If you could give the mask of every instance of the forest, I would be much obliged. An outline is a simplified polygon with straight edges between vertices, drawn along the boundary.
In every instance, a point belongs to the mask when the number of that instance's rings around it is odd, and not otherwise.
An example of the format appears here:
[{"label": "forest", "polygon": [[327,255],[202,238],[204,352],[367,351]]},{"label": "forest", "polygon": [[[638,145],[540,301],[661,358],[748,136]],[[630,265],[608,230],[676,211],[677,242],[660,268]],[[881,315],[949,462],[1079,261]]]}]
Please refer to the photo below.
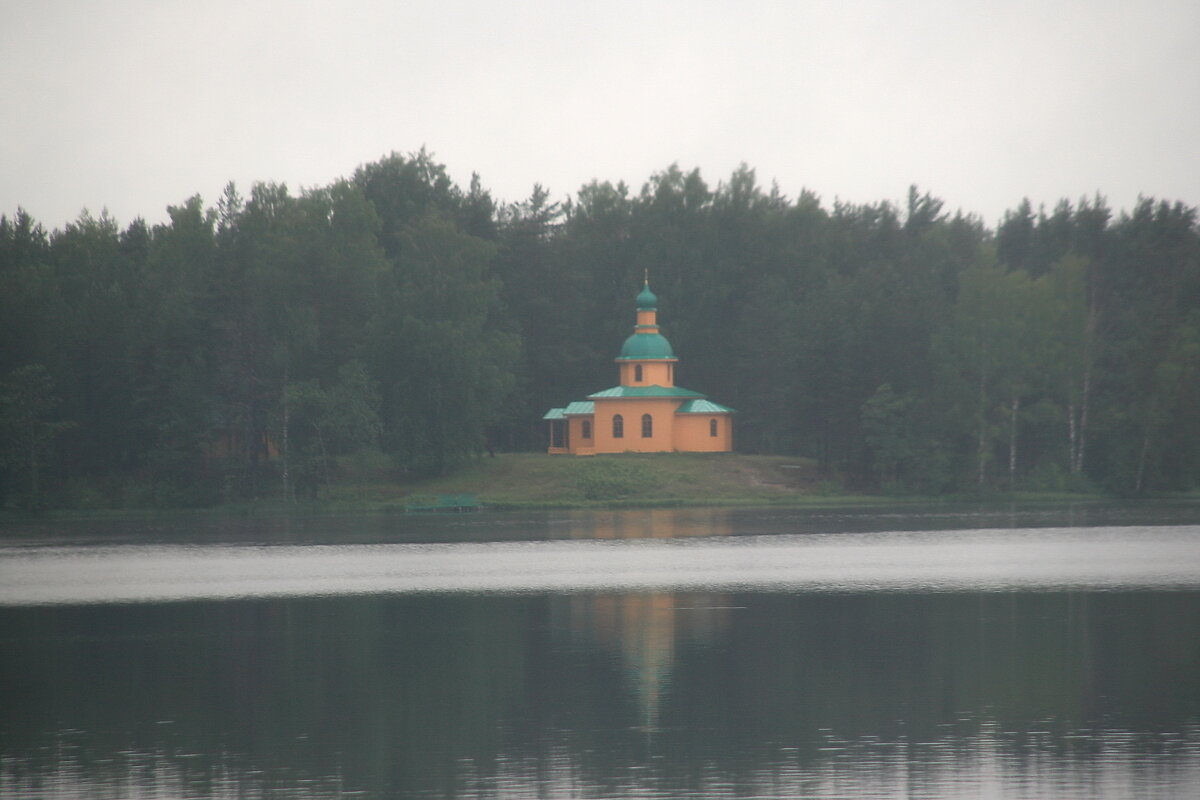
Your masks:
[{"label": "forest", "polygon": [[543,411],[615,383],[614,356],[633,325],[633,301],[647,272],[659,302],[659,321],[679,357],[678,382],[736,408],[736,450],[812,458],[833,484],[871,491],[929,494],[1006,491],[1099,491],[1129,496],[1196,490],[1200,479],[1200,233],[1194,207],[1145,197],[1132,208],[1114,212],[1100,195],[1036,209],[1023,200],[994,229],[913,186],[905,203],[827,204],[809,191],[788,198],[745,165],[715,185],[673,164],[635,189],[597,180],[560,202],[538,185],[520,202],[497,202],[476,176],[464,189],[424,150],[362,165],[346,180],[294,193],[281,184],[229,185],[213,207],[196,195],[168,209],[168,221],[152,226],[138,218],[123,228],[104,212],[49,231],[21,209],[0,218],[0,506],[12,508],[187,507],[259,498],[313,498],[330,482],[381,471],[399,480],[444,474],[487,452],[544,450]]}]

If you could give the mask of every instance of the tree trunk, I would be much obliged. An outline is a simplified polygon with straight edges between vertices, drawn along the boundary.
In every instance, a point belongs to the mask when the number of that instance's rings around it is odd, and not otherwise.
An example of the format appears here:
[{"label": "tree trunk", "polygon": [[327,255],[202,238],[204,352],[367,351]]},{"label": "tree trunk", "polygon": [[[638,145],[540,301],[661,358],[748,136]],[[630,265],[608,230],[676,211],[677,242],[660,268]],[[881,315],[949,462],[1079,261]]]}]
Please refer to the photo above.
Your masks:
[{"label": "tree trunk", "polygon": [[1069,443],[1068,458],[1068,466],[1071,473],[1075,473],[1078,435],[1076,421],[1076,407],[1074,401],[1068,401],[1067,416]]},{"label": "tree trunk", "polygon": [[330,471],[328,451],[326,447],[322,429],[318,427],[318,439],[321,451],[321,456],[323,471],[323,482],[327,487],[330,483]]},{"label": "tree trunk", "polygon": [[1088,415],[1090,403],[1090,394],[1092,379],[1092,347],[1098,320],[1098,304],[1094,291],[1090,302],[1084,334],[1083,372],[1081,392],[1078,431],[1074,450],[1072,454],[1071,472],[1080,474],[1083,470],[1086,443]]},{"label": "tree trunk", "polygon": [[1144,487],[1144,480],[1146,464],[1150,445],[1150,428],[1147,424],[1143,439],[1142,446],[1140,451],[1135,483],[1135,494],[1141,494]]},{"label": "tree trunk", "polygon": [[28,501],[29,508],[34,509],[39,508],[39,500],[40,484],[38,451],[36,435],[36,422],[31,421],[29,428],[29,468],[30,490]]},{"label": "tree trunk", "polygon": [[1011,411],[1009,445],[1009,486],[1010,490],[1015,489],[1015,478],[1017,459],[1017,446],[1016,442],[1018,425],[1017,426],[1020,401],[1019,396],[1014,395],[1011,402]]},{"label": "tree trunk", "polygon": [[1154,423],[1157,417],[1157,398],[1152,396],[1143,418],[1143,434],[1141,446],[1139,452],[1134,491],[1140,495],[1145,487],[1145,474],[1151,446],[1151,440],[1156,428]]},{"label": "tree trunk", "polygon": [[979,411],[978,452],[978,476],[977,483],[980,488],[984,487],[986,471],[986,448],[987,444],[986,429],[986,377],[981,373],[979,385]]},{"label": "tree trunk", "polygon": [[282,407],[281,456],[281,466],[283,499],[286,506],[290,501],[289,472],[289,424],[288,385],[288,373],[285,367],[283,386]]},{"label": "tree trunk", "polygon": [[1078,430],[1077,447],[1074,461],[1072,465],[1072,472],[1079,473],[1083,472],[1083,467],[1085,450],[1091,381],[1091,366],[1089,362],[1085,367],[1082,388]]}]

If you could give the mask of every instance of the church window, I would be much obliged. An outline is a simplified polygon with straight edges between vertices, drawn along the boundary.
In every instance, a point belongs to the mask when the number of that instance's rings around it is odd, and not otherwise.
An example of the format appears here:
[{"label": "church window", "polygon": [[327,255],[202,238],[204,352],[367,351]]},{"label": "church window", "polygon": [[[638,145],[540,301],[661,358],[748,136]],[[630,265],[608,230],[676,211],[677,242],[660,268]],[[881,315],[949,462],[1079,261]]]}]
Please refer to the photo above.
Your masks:
[{"label": "church window", "polygon": [[623,419],[622,415],[618,414],[613,416],[612,424],[613,438],[623,438]]},{"label": "church window", "polygon": [[643,382],[643,366],[639,364],[635,366],[635,374],[634,378],[635,382]]},{"label": "church window", "polygon": [[581,424],[581,434],[583,439],[592,439],[591,426],[591,421],[584,419]]},{"label": "church window", "polygon": [[709,428],[711,437],[718,437],[718,423],[717,419],[713,418],[710,422]]},{"label": "church window", "polygon": [[649,413],[642,416],[642,438],[651,438],[653,435],[653,426],[652,417]]}]

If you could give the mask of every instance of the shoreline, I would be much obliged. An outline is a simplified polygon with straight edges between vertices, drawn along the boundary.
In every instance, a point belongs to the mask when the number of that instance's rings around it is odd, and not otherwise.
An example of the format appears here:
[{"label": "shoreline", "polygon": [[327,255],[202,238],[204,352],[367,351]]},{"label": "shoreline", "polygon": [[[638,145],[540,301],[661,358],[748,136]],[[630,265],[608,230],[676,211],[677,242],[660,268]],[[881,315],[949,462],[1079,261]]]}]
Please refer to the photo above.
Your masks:
[{"label": "shoreline", "polygon": [[795,457],[733,454],[671,454],[615,454],[588,458],[540,454],[506,454],[474,460],[448,476],[406,482],[384,472],[354,474],[350,467],[316,499],[300,499],[285,503],[279,496],[200,507],[159,507],[108,505],[28,511],[15,509],[0,510],[0,534],[7,522],[87,518],[153,518],[163,516],[252,516],[348,514],[454,514],[452,510],[437,507],[439,498],[464,497],[465,513],[672,508],[865,508],[885,506],[930,506],[939,507],[1129,503],[1200,503],[1200,492],[1162,494],[1130,499],[1100,492],[1035,489],[935,495],[888,491],[875,493],[847,490],[838,481],[821,476],[813,460]]}]

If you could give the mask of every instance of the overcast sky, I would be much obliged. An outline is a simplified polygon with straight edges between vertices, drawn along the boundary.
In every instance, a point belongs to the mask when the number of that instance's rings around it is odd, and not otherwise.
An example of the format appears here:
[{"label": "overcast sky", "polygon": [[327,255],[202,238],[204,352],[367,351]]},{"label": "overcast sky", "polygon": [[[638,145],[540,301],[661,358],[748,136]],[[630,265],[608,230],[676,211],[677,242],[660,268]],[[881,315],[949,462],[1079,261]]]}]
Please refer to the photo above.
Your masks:
[{"label": "overcast sky", "polygon": [[407,153],[426,147],[464,187],[475,171],[499,201],[523,199],[538,182],[561,200],[592,179],[626,181],[634,189],[672,163],[699,170],[713,187],[744,161],[791,198],[807,187],[829,207],[835,200],[902,203],[911,183],[992,226],[1025,196],[1038,205],[1102,193],[1114,209],[1130,208],[1140,194],[1200,206],[1200,2],[1192,0],[813,2],[626,2],[415,0],[332,0],[321,2],[126,0],[0,0],[0,214],[23,207],[49,229],[106,207],[122,227],[139,215],[153,223],[165,219],[165,208],[197,193],[213,206],[226,182],[283,181],[293,190],[326,184],[392,151]]}]

